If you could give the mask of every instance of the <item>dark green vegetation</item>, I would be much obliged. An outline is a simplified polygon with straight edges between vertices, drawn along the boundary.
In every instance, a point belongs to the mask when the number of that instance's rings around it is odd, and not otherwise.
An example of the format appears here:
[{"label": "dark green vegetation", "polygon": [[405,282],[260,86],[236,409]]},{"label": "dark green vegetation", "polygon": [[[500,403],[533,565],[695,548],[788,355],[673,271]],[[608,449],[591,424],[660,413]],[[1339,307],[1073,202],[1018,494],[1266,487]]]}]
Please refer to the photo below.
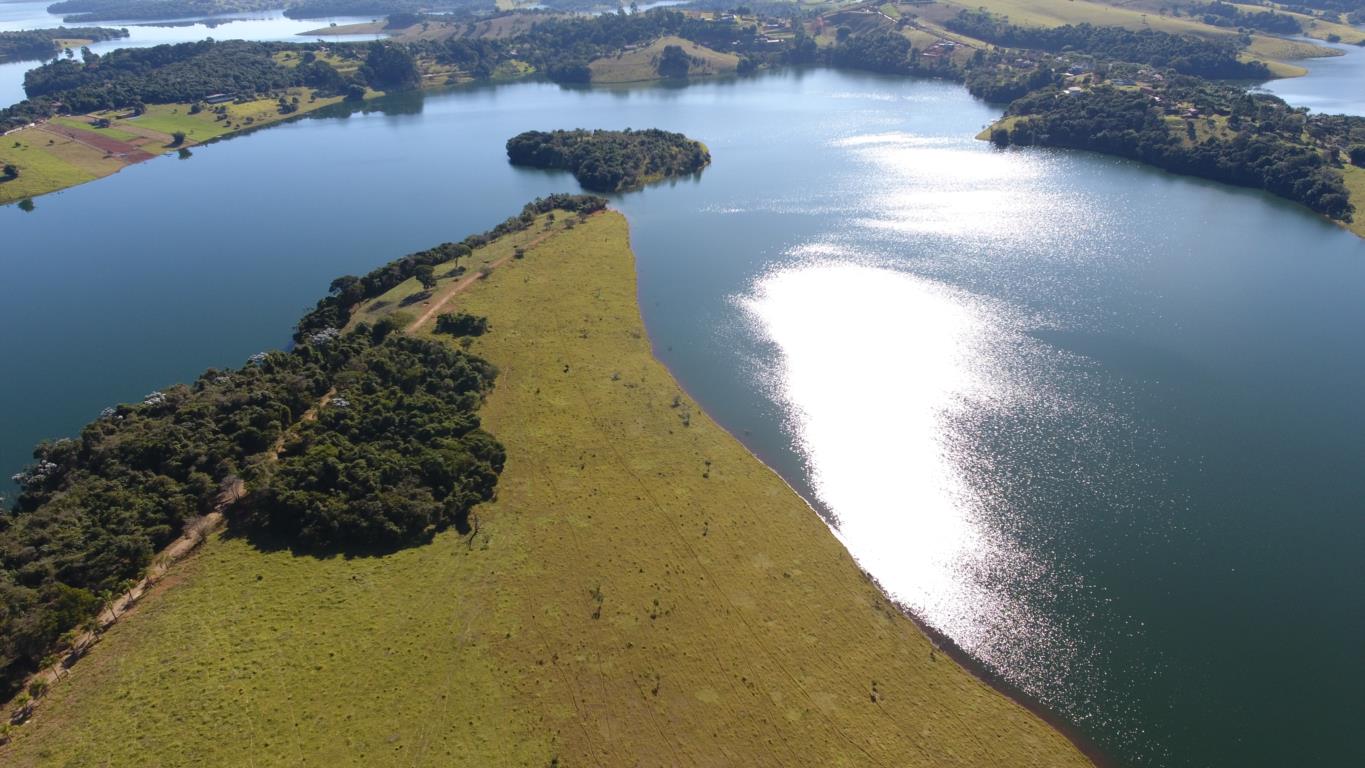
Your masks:
[{"label": "dark green vegetation", "polygon": [[[343,76],[331,65],[315,57],[309,47],[290,44],[208,40],[199,42],[116,50],[103,56],[91,53],[79,59],[59,59],[27,72],[24,79],[28,99],[0,112],[0,129],[11,128],[58,114],[129,108],[136,110],[145,104],[194,103],[218,93],[244,99],[273,95],[291,87],[308,86],[323,95],[339,95],[369,86],[378,90],[405,90],[421,84],[412,56],[404,48],[383,42],[343,48],[349,57],[364,61],[351,76]],[[298,53],[304,61],[289,68],[275,58],[281,52]]]},{"label": "dark green vegetation", "polygon": [[331,550],[338,547],[367,552],[383,551],[422,540],[448,525],[464,530],[472,506],[491,498],[505,459],[501,444],[480,429],[476,412],[496,373],[491,365],[446,346],[397,334],[380,345],[367,345],[367,335],[393,328],[361,328],[334,343],[349,347],[349,365],[335,376],[335,395],[324,402],[315,420],[304,422],[286,442],[280,461],[255,484],[241,521],[250,529],[263,531],[303,549]]},{"label": "dark green vegetation", "polygon": [[128,37],[129,33],[126,29],[119,29],[96,27],[60,27],[56,28],[0,32],[0,63],[27,60],[40,60],[50,58],[61,53],[62,48],[58,41],[71,40],[103,41]]},{"label": "dark green vegetation", "polygon": [[430,249],[412,254],[375,269],[363,277],[349,276],[339,277],[331,283],[329,295],[318,301],[316,306],[300,320],[294,339],[301,342],[317,332],[346,327],[352,312],[360,302],[377,297],[410,278],[416,277],[422,268],[462,258],[473,250],[509,233],[528,229],[538,216],[556,209],[586,214],[605,209],[607,201],[601,197],[577,195],[552,195],[527,204],[518,216],[512,217],[485,233],[469,236],[459,243],[445,243]]},{"label": "dark green vegetation", "polygon": [[1214,26],[1243,28],[1285,35],[1300,34],[1304,29],[1296,17],[1283,13],[1276,13],[1272,10],[1264,13],[1243,11],[1233,4],[1216,0],[1209,4],[1193,6],[1186,9],[1191,15],[1196,16],[1205,23]]},{"label": "dark green vegetation", "polygon": [[435,326],[435,332],[459,337],[470,336],[480,336],[488,331],[488,321],[486,317],[478,316],[463,312],[457,312],[438,315]]},{"label": "dark green vegetation", "polygon": [[657,65],[657,72],[662,77],[676,79],[687,77],[691,64],[690,58],[679,45],[669,45],[664,48]]},{"label": "dark green vegetation", "polygon": [[1176,79],[1162,90],[1160,100],[1143,90],[1105,85],[1070,93],[1049,89],[1024,97],[1009,106],[1010,128],[995,128],[991,139],[1000,145],[1041,145],[1093,150],[1138,159],[1168,170],[1265,190],[1304,205],[1335,220],[1351,222],[1354,209],[1339,169],[1343,151],[1365,138],[1365,117],[1307,115],[1273,96],[1246,93],[1236,88]]},{"label": "dark green vegetation", "polygon": [[604,192],[617,192],[639,188],[645,184],[665,178],[698,173],[710,163],[710,155],[704,145],[681,134],[656,129],[615,131],[578,129],[547,132],[529,131],[509,139],[506,146],[510,162],[517,165],[570,171],[585,189]]},{"label": "dark green vegetation", "polygon": [[1238,61],[1239,46],[1232,41],[1214,40],[1178,35],[1152,30],[1132,31],[1116,27],[1101,27],[1085,24],[1045,28],[1015,26],[984,11],[964,11],[944,25],[952,30],[999,46],[1056,53],[1066,51],[1086,54],[1112,60],[1173,69],[1180,73],[1209,78],[1236,79],[1267,79],[1270,72],[1263,63]]}]

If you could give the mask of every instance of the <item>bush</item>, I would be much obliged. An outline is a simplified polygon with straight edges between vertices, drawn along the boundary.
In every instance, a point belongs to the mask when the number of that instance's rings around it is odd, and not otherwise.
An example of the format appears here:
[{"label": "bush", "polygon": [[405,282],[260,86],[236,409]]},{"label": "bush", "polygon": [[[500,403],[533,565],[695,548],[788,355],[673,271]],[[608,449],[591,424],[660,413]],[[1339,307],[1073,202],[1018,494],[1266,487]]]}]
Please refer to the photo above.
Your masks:
[{"label": "bush", "polygon": [[488,328],[487,318],[462,312],[442,314],[438,316],[435,329],[437,333],[447,334],[457,336],[479,336],[484,334]]}]

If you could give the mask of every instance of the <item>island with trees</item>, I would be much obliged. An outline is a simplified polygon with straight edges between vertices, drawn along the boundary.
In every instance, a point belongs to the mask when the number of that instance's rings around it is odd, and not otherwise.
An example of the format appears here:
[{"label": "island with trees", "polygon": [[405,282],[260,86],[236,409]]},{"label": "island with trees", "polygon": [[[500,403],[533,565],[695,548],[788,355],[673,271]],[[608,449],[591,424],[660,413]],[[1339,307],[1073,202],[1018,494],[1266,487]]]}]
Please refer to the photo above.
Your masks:
[{"label": "island with trees", "polygon": [[509,139],[506,145],[509,161],[514,165],[570,171],[585,189],[600,192],[620,192],[634,190],[661,180],[700,173],[710,162],[710,153],[703,144],[682,134],[658,130],[577,130],[529,131]]}]

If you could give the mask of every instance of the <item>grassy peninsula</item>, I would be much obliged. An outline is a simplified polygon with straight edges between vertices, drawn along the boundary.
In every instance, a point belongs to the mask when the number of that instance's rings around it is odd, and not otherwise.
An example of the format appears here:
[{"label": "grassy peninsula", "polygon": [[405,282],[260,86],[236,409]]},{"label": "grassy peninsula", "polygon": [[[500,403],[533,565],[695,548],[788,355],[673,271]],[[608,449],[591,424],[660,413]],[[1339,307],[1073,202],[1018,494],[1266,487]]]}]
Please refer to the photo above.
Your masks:
[{"label": "grassy peninsula", "polygon": [[[653,357],[639,314],[626,221],[617,213],[533,211],[524,223],[361,301],[350,323],[406,327],[414,337],[465,348],[500,371],[479,416],[507,451],[496,500],[478,508],[468,533],[447,530],[425,544],[374,557],[316,558],[258,546],[237,535],[213,537],[48,694],[36,717],[0,753],[5,765],[98,764],[587,766],[712,765],[1081,766],[1089,763],[1064,737],[971,675],[935,648],[867,579],[822,522],[791,489],[706,416]],[[433,333],[439,311],[487,318],[485,331],[464,341]]]},{"label": "grassy peninsula", "polygon": [[657,129],[612,131],[576,129],[578,130],[528,131],[509,139],[506,145],[509,161],[514,165],[570,171],[585,189],[600,192],[617,192],[633,190],[664,179],[700,173],[710,162],[710,154],[704,145],[681,134]]}]

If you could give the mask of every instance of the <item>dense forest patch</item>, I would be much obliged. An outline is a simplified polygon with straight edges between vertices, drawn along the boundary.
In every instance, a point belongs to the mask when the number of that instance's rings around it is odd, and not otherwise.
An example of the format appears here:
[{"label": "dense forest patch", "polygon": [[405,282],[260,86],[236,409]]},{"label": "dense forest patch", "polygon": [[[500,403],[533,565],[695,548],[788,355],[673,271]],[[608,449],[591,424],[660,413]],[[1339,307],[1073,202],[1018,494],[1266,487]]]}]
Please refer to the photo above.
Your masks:
[{"label": "dense forest patch", "polygon": [[1040,145],[1092,150],[1137,159],[1172,171],[1265,190],[1298,203],[1337,221],[1352,222],[1354,209],[1340,170],[1350,147],[1365,140],[1365,118],[1334,115],[1308,115],[1275,97],[1192,81],[1174,81],[1162,89],[1160,97],[1139,89],[1105,85],[1068,92],[1046,89],[1017,100],[1008,108],[1009,127],[997,126],[990,134],[996,145]]},{"label": "dense forest patch", "polygon": [[394,334],[383,343],[362,349],[335,378],[335,394],[325,400],[315,419],[302,423],[286,442],[278,464],[270,466],[254,484],[241,519],[249,528],[263,531],[304,550],[384,551],[421,541],[438,530],[453,525],[463,530],[472,506],[491,498],[505,458],[501,444],[478,428],[477,409],[496,372],[490,365],[445,345]]},{"label": "dense forest patch", "polygon": [[529,131],[509,139],[506,146],[510,162],[515,165],[570,171],[586,190],[616,192],[637,189],[646,184],[666,178],[698,173],[710,163],[710,155],[704,145],[681,134],[654,129],[613,131],[576,129],[547,132]]}]

